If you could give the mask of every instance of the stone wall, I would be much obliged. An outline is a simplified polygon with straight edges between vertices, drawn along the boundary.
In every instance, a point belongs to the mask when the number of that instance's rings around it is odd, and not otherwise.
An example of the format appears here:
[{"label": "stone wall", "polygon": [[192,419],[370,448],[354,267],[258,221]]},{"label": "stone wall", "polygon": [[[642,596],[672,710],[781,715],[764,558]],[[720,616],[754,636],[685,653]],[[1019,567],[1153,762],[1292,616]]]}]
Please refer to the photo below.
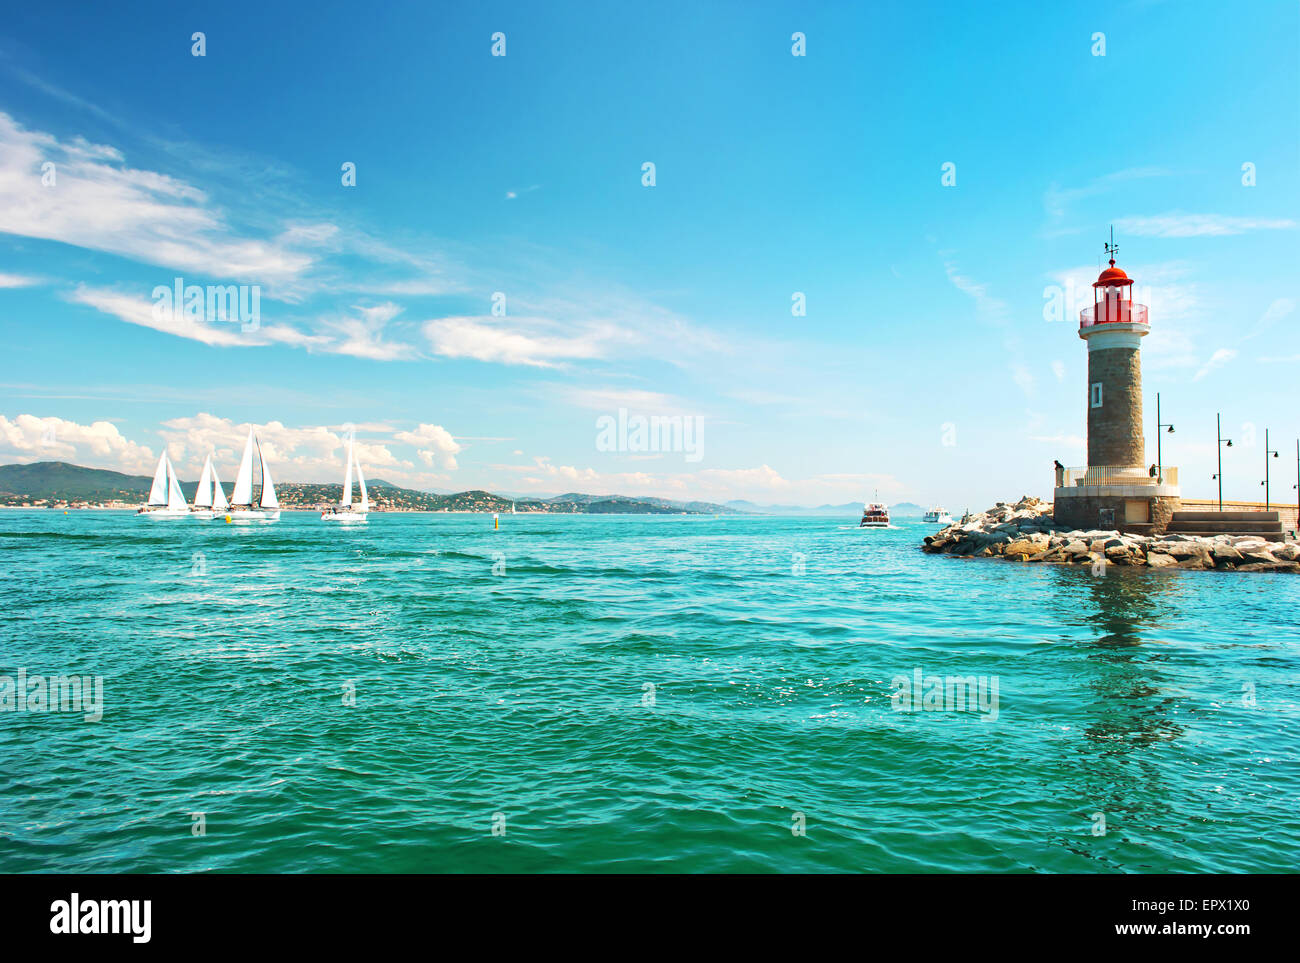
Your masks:
[{"label": "stone wall", "polygon": [[1096,496],[1073,496],[1056,498],[1053,506],[1053,516],[1057,525],[1063,528],[1083,530],[1094,530],[1100,528],[1099,518],[1101,509],[1109,509],[1114,511],[1114,529],[1121,531],[1138,531],[1143,533],[1160,534],[1165,532],[1174,512],[1181,509],[1180,499],[1166,496],[1150,496],[1144,499],[1148,504],[1149,523],[1131,526],[1126,525],[1126,502],[1135,500],[1132,496],[1110,495]]},{"label": "stone wall", "polygon": [[[1140,353],[1136,348],[1114,347],[1089,351],[1088,380],[1088,466],[1145,466],[1144,439],[1142,413]],[[1098,408],[1091,407],[1091,385],[1095,383],[1102,383],[1102,405]]]}]

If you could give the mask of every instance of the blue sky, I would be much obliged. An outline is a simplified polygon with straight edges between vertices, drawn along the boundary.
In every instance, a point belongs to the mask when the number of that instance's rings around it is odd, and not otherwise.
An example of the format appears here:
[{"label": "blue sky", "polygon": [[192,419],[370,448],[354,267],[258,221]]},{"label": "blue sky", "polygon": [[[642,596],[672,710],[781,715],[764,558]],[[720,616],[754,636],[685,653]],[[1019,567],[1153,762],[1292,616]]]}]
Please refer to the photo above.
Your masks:
[{"label": "blue sky", "polygon": [[[1154,392],[1177,427],[1164,452],[1188,495],[1211,495],[1216,410],[1236,443],[1225,461],[1226,497],[1259,498],[1265,427],[1280,450],[1273,497],[1294,497],[1300,300],[1300,10],[1295,3],[933,4],[383,4],[225,4],[15,7],[0,42],[0,327],[8,350],[0,384],[0,461],[61,459],[146,473],[164,444],[188,477],[211,449],[228,479],[248,423],[257,424],[282,480],[331,480],[340,473],[344,426],[353,425],[368,475],[420,487],[553,493],[571,490],[804,504],[882,498],[976,508],[1027,492],[1050,495],[1052,462],[1085,463],[1086,350],[1075,330],[1111,224],[1153,323],[1143,351],[1150,461],[1154,461]],[[189,285],[258,285],[261,313],[256,331],[219,318],[154,317],[152,291],[179,276]],[[698,419],[699,455],[601,450],[596,419],[620,412]],[[1064,321],[1044,317],[1054,286],[1074,309]],[[806,35],[806,56],[791,55],[793,33]],[[505,34],[505,57],[492,57],[493,33]],[[342,164],[355,164],[356,186],[343,186]],[[205,34],[205,56],[192,56],[194,31]],[[955,164],[955,186],[941,184],[943,164]]]}]

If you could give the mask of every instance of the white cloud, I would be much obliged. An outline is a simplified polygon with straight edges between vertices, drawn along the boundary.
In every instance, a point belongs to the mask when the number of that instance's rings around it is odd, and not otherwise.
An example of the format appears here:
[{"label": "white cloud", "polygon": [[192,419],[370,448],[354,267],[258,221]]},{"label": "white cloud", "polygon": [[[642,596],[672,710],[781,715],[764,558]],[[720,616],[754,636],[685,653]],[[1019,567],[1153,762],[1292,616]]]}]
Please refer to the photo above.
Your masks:
[{"label": "white cloud", "polygon": [[122,436],[116,425],[104,420],[85,425],[55,417],[40,417],[29,414],[19,414],[12,421],[0,414],[0,456],[24,462],[41,461],[70,461],[129,472],[152,471],[155,454],[147,447],[139,445]]},{"label": "white cloud", "polygon": [[37,278],[12,274],[0,273],[0,289],[33,286],[41,283]]},{"label": "white cloud", "polygon": [[155,302],[151,299],[124,294],[114,291],[79,286],[67,298],[73,302],[87,305],[103,312],[114,315],[124,321],[175,336],[198,341],[207,345],[225,347],[250,346],[266,343],[258,332],[244,333],[236,323],[209,323],[193,319],[182,311],[163,311],[155,315]]},{"label": "white cloud", "polygon": [[[278,242],[238,237],[202,190],[169,175],[127,167],[120,151],[110,146],[91,144],[78,137],[64,143],[47,133],[25,129],[6,113],[0,112],[0,232],[61,242],[204,275],[239,279],[245,282],[292,280],[312,267],[313,257]],[[42,184],[43,163],[54,162],[54,185]]]},{"label": "white cloud", "polygon": [[417,449],[417,454],[427,467],[432,468],[440,466],[447,470],[457,470],[456,456],[463,448],[446,429],[439,425],[421,423],[414,431],[398,431],[393,436],[395,440],[411,445]]},{"label": "white cloud", "polygon": [[[278,420],[253,426],[275,477],[281,481],[330,482],[341,480],[345,462],[345,439],[343,431],[324,426],[287,426]],[[233,480],[250,425],[204,412],[163,422],[160,431],[170,455],[180,471],[198,472],[205,457],[212,452],[219,476],[228,483]],[[414,463],[395,454],[386,441],[365,438],[358,429],[353,452],[367,475],[373,477],[377,469],[395,469],[401,472],[414,470]]]},{"label": "white cloud", "polygon": [[415,349],[411,345],[383,339],[388,324],[403,310],[397,305],[390,302],[375,306],[357,306],[353,308],[360,316],[325,321],[322,326],[334,336],[322,347],[325,351],[378,361],[405,360],[416,357]]},{"label": "white cloud", "polygon": [[[564,361],[593,359],[604,356],[603,332],[597,328],[572,337],[544,331],[549,325],[536,319],[518,319],[507,323],[488,318],[470,317],[452,317],[427,322],[424,326],[424,333],[433,351],[440,356],[506,364],[554,368]],[[544,329],[536,332],[524,330],[523,325],[530,322],[531,327]]]},{"label": "white cloud", "polygon": [[1116,228],[1125,234],[1166,238],[1177,238],[1238,235],[1252,231],[1290,229],[1297,227],[1295,220],[1287,218],[1265,218],[1207,214],[1190,214],[1179,212],[1171,212],[1161,215],[1124,217],[1116,221]]},{"label": "white cloud", "polygon": [[1208,361],[1198,371],[1192,380],[1199,381],[1236,357],[1237,351],[1233,349],[1221,348],[1214,352]]}]

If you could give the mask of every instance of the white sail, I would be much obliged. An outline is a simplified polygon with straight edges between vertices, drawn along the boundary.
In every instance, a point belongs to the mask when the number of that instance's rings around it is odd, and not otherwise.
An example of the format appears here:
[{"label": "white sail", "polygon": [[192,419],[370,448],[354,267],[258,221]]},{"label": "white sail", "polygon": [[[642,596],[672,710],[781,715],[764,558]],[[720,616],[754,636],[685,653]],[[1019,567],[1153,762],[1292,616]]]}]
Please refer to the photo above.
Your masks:
[{"label": "white sail", "polygon": [[251,426],[231,497],[231,504],[236,505],[251,505],[252,499],[253,459],[254,435]]},{"label": "white sail", "polygon": [[368,513],[369,507],[368,494],[364,477],[360,464],[357,461],[356,470],[360,491],[360,511],[363,513]]},{"label": "white sail", "polygon": [[147,504],[151,506],[165,505],[167,501],[167,460],[165,449],[159,460],[148,499]]},{"label": "white sail", "polygon": [[168,483],[167,496],[167,510],[186,511],[187,506],[174,469],[169,459],[167,459],[166,466]]},{"label": "white sail", "polygon": [[350,506],[352,503],[353,469],[354,460],[353,453],[353,442],[349,440],[347,451],[347,464],[343,486],[343,492],[340,504],[343,506]]},{"label": "white sail", "polygon": [[262,452],[260,439],[257,444],[258,456],[261,465],[262,481],[262,486],[260,502],[261,507],[265,509],[278,509],[279,505],[269,467]]},{"label": "white sail", "polygon": [[213,505],[212,482],[213,467],[210,454],[206,459],[203,467],[193,503],[196,508],[209,508]]},{"label": "white sail", "polygon": [[229,506],[227,501],[216,471],[215,466],[212,467],[212,493],[213,491],[212,506],[214,512],[225,512]]}]

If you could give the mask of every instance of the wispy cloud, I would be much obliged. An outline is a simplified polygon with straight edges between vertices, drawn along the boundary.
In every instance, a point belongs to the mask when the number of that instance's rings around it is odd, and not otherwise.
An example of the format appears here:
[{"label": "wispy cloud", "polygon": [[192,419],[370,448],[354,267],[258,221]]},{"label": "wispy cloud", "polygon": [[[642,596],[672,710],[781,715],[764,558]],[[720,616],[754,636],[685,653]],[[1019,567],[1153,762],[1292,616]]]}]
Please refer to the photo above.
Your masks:
[{"label": "wispy cloud", "polygon": [[1189,214],[1178,211],[1159,215],[1122,217],[1116,221],[1116,228],[1126,234],[1166,238],[1178,238],[1237,235],[1255,231],[1292,229],[1297,226],[1296,221],[1288,218],[1264,218],[1207,214]]},{"label": "wispy cloud", "polygon": [[1199,381],[1206,377],[1214,371],[1234,359],[1237,355],[1236,349],[1220,348],[1215,351],[1204,365],[1198,370],[1193,379],[1195,381]]},{"label": "wispy cloud", "polygon": [[[63,142],[49,134],[24,128],[9,115],[0,112],[0,232],[61,242],[204,275],[259,281],[282,281],[299,277],[313,265],[313,256],[273,240],[241,237],[233,232],[202,190],[172,176],[128,167],[117,148],[91,144],[79,138]],[[42,179],[49,172],[52,182]]]},{"label": "wispy cloud", "polygon": [[595,359],[605,356],[608,342],[615,340],[617,332],[611,328],[595,327],[573,336],[560,333],[558,326],[539,319],[513,319],[509,321],[488,317],[449,317],[425,322],[423,331],[431,350],[439,356],[505,364],[539,367],[555,367],[566,361]]}]

